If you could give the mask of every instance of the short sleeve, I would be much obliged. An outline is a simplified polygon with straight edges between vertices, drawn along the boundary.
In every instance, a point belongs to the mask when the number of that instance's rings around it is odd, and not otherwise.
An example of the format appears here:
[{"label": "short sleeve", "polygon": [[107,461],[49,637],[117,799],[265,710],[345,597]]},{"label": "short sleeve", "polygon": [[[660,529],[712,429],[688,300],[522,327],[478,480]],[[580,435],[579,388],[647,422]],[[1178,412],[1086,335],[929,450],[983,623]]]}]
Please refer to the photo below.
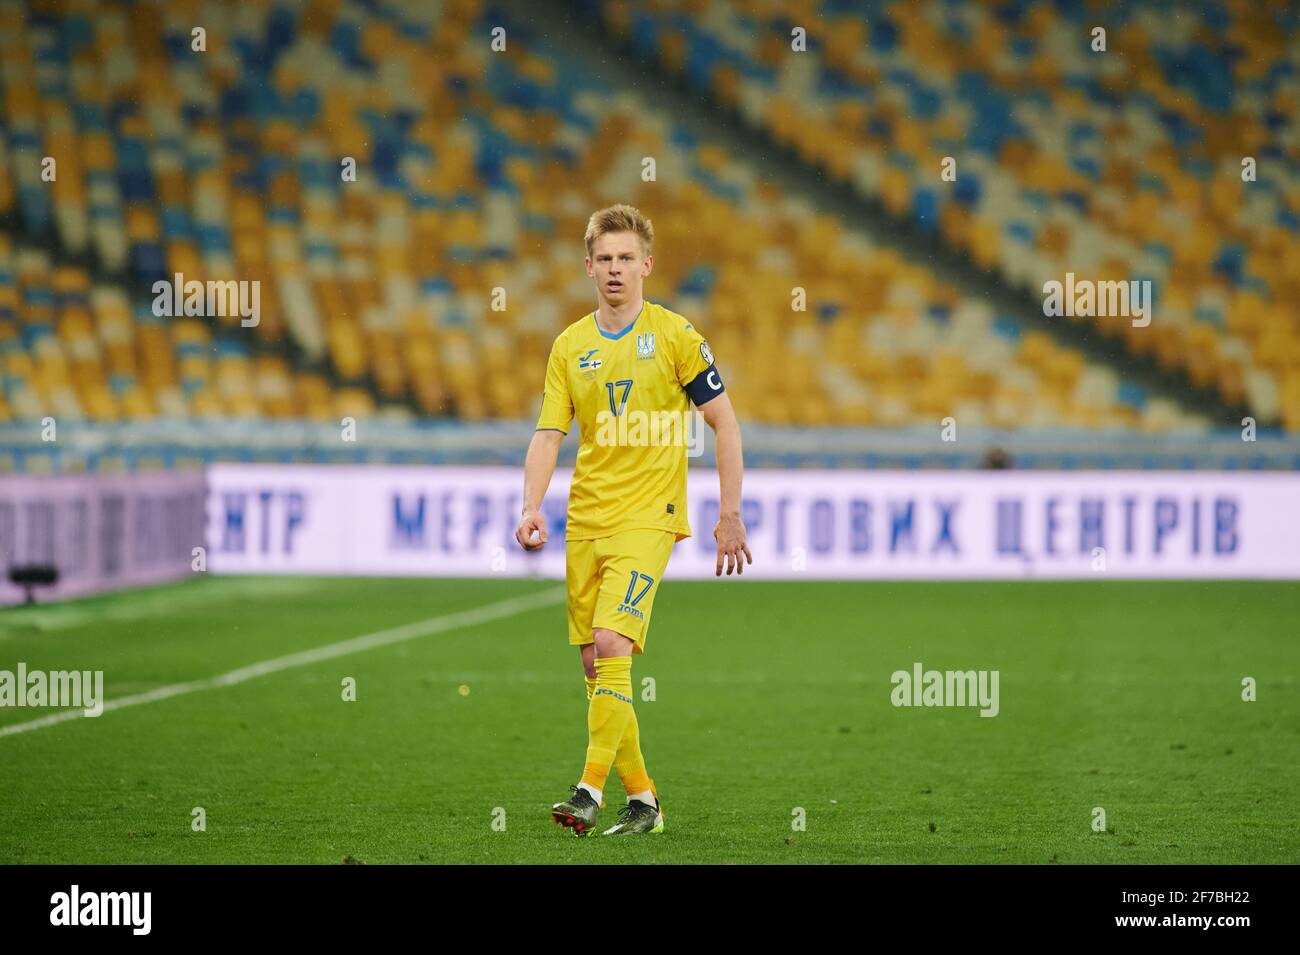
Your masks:
[{"label": "short sleeve", "polygon": [[566,362],[566,351],[562,338],[555,341],[547,364],[541,413],[536,426],[537,430],[550,429],[566,433],[574,415],[574,410],[568,385]]},{"label": "short sleeve", "polygon": [[677,380],[695,404],[699,406],[726,391],[714,363],[714,357],[706,340],[693,324],[687,324],[679,335],[675,358],[675,373]]}]

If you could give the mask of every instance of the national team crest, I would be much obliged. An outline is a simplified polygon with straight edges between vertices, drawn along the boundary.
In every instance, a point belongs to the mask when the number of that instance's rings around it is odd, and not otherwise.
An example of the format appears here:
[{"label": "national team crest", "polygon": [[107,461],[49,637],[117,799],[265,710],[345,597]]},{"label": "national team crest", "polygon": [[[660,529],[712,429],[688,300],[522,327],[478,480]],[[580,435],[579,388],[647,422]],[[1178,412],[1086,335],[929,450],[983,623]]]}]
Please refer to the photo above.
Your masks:
[{"label": "national team crest", "polygon": [[637,335],[637,346],[638,360],[642,359],[653,358],[655,354],[655,333],[654,332]]}]

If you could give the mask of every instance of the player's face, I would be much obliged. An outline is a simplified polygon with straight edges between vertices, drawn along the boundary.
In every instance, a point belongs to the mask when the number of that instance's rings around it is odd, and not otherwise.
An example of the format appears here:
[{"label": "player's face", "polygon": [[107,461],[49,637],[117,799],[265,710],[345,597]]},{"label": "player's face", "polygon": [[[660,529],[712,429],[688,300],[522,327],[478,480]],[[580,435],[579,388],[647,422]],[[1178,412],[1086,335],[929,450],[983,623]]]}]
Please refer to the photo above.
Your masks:
[{"label": "player's face", "polygon": [[588,276],[595,279],[599,299],[603,303],[616,306],[641,299],[643,279],[650,274],[653,260],[651,256],[643,256],[639,237],[633,231],[603,234],[593,241],[592,254],[585,261]]}]

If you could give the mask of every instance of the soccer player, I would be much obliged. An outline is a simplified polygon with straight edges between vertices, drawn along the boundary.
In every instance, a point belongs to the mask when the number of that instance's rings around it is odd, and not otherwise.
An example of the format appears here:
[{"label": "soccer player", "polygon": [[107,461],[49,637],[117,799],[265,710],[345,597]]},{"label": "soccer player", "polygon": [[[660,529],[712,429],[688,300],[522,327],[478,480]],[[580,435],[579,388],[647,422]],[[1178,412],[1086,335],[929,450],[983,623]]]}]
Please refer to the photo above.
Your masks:
[{"label": "soccer player", "polygon": [[541,413],[526,456],[522,516],[515,536],[525,550],[536,551],[547,543],[547,528],[540,507],[556,465],[559,447],[575,416],[580,430],[580,445],[569,494],[566,540],[568,642],[579,647],[586,680],[588,743],[583,773],[570,798],[553,806],[552,820],[582,836],[595,826],[609,770],[616,769],[629,800],[607,835],[663,832],[664,820],[655,785],[646,770],[633,703],[631,655],[643,653],[653,603],[674,543],[689,536],[685,432],[692,401],[715,433],[720,496],[715,576],[743,573],[744,562],[752,563],[740,510],[743,463],[739,425],[705,337],[684,317],[642,298],[643,280],[652,273],[653,224],[636,209],[620,203],[592,214],[586,230],[586,272],[595,281],[597,309],[567,327],[554,342],[547,367]]}]

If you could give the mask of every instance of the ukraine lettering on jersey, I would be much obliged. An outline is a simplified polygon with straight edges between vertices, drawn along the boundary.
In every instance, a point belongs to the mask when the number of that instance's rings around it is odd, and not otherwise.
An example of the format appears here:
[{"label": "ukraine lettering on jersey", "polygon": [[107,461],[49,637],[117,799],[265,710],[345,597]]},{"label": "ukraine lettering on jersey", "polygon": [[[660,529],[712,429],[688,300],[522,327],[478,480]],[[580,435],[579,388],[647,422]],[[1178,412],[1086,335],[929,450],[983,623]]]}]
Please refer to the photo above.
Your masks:
[{"label": "ukraine lettering on jersey", "polygon": [[[685,423],[693,404],[702,405],[725,390],[705,338],[684,317],[648,300],[635,320],[617,333],[600,329],[594,311],[566,328],[554,342],[548,363],[538,428],[567,432],[575,418],[579,427],[580,445],[570,491],[566,536],[574,540],[598,539],[627,529],[656,528],[673,531],[679,541],[691,534],[687,510],[687,448],[684,441],[658,440],[660,422]],[[649,427],[628,427],[625,418]]]}]

